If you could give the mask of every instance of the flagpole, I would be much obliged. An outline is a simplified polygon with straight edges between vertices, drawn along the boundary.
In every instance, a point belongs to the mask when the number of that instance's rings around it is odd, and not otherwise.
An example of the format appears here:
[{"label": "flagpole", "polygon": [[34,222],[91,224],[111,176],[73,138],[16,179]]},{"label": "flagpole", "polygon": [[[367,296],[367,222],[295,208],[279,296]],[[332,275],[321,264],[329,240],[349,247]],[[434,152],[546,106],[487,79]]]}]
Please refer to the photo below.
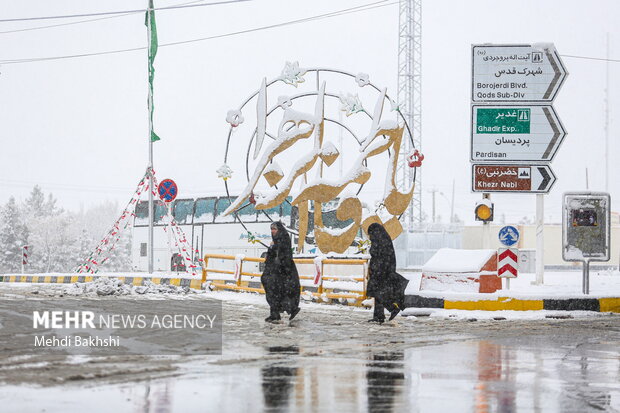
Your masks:
[{"label": "flagpole", "polygon": [[152,122],[153,100],[153,93],[151,81],[151,69],[152,65],[151,56],[151,31],[153,7],[152,0],[149,0],[147,14],[147,39],[148,43],[147,72],[149,77],[148,98],[149,131],[148,134],[149,150],[148,173],[149,177],[148,206],[149,225],[148,236],[148,270],[149,274],[153,274],[154,250],[153,242],[154,238],[153,233],[154,214],[153,195],[154,188],[153,165],[153,146],[152,135],[153,127]]}]

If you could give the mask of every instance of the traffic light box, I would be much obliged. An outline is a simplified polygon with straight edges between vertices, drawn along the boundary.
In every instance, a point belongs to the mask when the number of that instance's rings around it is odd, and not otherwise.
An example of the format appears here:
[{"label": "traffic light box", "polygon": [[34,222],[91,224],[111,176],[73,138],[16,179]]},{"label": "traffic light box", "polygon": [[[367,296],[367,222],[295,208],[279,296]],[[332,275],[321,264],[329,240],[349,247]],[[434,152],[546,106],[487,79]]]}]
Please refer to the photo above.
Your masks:
[{"label": "traffic light box", "polygon": [[494,205],[488,198],[484,198],[476,203],[475,212],[475,220],[485,222],[492,222],[494,214]]}]

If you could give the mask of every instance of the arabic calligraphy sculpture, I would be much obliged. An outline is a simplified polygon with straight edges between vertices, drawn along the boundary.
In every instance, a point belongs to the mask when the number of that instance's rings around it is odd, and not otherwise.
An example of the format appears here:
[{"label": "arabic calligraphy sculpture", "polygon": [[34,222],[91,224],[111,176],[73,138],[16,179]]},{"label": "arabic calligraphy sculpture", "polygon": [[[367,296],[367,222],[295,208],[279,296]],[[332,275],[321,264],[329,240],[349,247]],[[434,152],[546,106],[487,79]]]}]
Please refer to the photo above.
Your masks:
[{"label": "arabic calligraphy sculpture", "polygon": [[[242,103],[240,108],[228,111],[227,121],[230,125],[224,160],[227,169],[245,170],[245,180],[238,173],[236,181],[219,169],[231,203],[223,215],[235,214],[251,202],[256,210],[266,210],[287,202],[298,208],[298,228],[290,230],[297,238],[297,251],[302,252],[307,238],[313,235],[317,247],[324,253],[332,252],[343,253],[355,241],[361,227],[364,231],[374,222],[383,224],[393,240],[403,231],[398,218],[405,212],[413,196],[413,181],[409,188],[398,188],[396,175],[400,167],[408,167],[406,159],[398,159],[403,138],[413,141],[409,128],[395,102],[381,89],[371,83],[366,73],[352,74],[338,70],[319,68],[301,68],[298,63],[287,63],[281,75],[271,80],[263,79],[258,90]],[[337,201],[336,218],[343,224],[336,228],[328,226],[323,217],[324,206]],[[366,201],[381,185],[384,193],[373,203],[378,206],[371,211]],[[420,167],[423,156],[417,152],[413,167]],[[233,200],[228,189],[235,189],[239,195]],[[308,219],[313,210],[313,233]],[[339,110],[346,114],[346,120],[338,115]]]}]

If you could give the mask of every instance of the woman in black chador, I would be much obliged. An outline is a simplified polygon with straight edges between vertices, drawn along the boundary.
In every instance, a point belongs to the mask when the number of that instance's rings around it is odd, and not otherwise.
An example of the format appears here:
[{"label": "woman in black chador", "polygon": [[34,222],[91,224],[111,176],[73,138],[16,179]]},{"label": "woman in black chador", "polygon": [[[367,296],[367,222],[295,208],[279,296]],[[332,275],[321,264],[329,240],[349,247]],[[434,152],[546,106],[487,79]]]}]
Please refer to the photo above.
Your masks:
[{"label": "woman in black chador", "polygon": [[391,238],[383,226],[377,223],[374,223],[369,226],[368,232],[371,243],[370,253],[371,257],[369,265],[369,280],[367,286],[367,296],[374,297],[375,302],[373,318],[368,321],[381,323],[385,321],[384,309],[390,311],[390,321],[404,308],[405,289],[408,283],[408,280],[396,272],[396,261],[395,254]]},{"label": "woman in black chador", "polygon": [[267,252],[264,271],[261,280],[266,294],[266,298],[270,308],[270,315],[264,320],[268,322],[274,322],[280,319],[280,312],[286,312],[290,315],[288,320],[292,320],[300,310],[299,306],[300,296],[300,284],[298,272],[293,261],[291,241],[289,234],[281,222],[276,222],[271,224],[271,231],[273,242],[269,247]]}]

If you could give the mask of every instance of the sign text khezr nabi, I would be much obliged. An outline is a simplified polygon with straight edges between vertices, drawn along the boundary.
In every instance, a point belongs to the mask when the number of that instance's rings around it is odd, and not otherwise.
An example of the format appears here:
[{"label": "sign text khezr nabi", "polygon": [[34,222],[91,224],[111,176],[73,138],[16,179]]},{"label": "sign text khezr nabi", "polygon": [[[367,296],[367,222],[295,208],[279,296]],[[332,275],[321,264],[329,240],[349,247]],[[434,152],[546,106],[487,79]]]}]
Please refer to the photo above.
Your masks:
[{"label": "sign text khezr nabi", "polygon": [[557,179],[548,165],[508,165],[486,164],[474,164],[472,174],[472,186],[474,191],[479,192],[513,192],[536,193],[548,193]]}]

